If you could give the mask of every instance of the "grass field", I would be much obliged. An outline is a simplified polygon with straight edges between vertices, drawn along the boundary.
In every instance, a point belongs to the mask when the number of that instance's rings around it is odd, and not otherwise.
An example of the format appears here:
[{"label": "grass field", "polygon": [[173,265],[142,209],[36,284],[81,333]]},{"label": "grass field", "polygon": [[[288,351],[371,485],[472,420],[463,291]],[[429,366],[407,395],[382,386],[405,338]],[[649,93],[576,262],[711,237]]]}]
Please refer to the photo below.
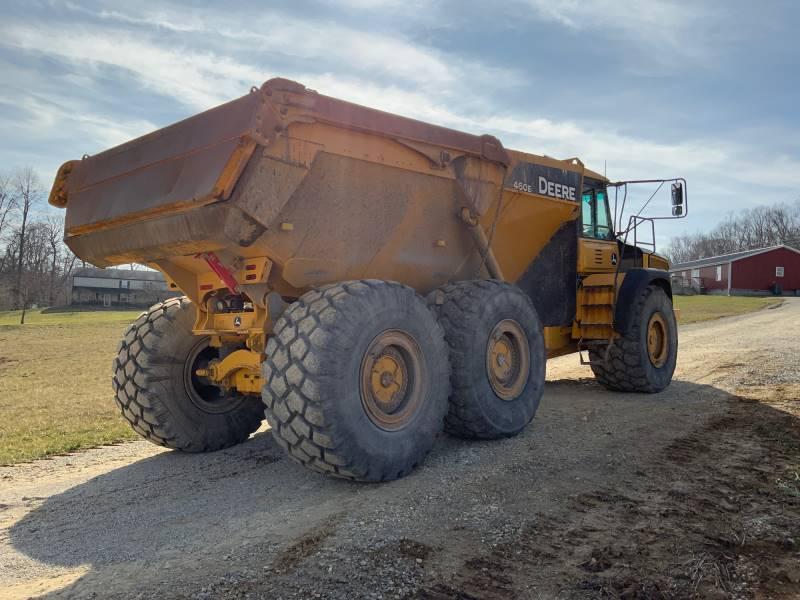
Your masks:
[{"label": "grass field", "polygon": [[710,320],[723,317],[737,315],[758,310],[782,302],[780,298],[768,297],[686,296],[675,296],[674,303],[676,308],[680,310],[680,323],[685,324]]},{"label": "grass field", "polygon": [[[51,325],[78,324],[122,323],[127,323],[135,319],[141,310],[97,310],[93,311],[85,310],[72,310],[59,308],[59,309],[30,310],[26,311],[25,320],[25,325]],[[19,325],[22,311],[0,311],[0,326],[9,325]]]},{"label": "grass field", "polygon": [[128,323],[134,320],[140,311],[55,312],[28,311],[25,326],[8,324],[19,322],[19,313],[0,312],[0,464],[13,463],[132,438],[136,436],[119,415],[113,400],[110,383],[112,359],[118,342]]},{"label": "grass field", "polygon": [[[20,462],[137,437],[118,413],[111,391],[111,365],[117,343],[128,324],[135,319],[140,311],[100,311],[92,312],[28,311],[24,327],[19,325],[19,312],[0,312],[0,464]],[[780,300],[769,298],[755,298],[707,296],[678,296],[675,304],[681,311],[681,323],[689,323],[757,310]]]}]

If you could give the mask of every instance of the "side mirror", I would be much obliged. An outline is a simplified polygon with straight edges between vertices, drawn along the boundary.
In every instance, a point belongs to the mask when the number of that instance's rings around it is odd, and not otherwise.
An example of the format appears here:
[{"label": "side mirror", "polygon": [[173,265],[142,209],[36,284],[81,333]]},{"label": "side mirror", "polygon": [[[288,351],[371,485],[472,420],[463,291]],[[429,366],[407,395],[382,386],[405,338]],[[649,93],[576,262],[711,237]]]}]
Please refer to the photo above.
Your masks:
[{"label": "side mirror", "polygon": [[684,192],[682,183],[676,182],[671,185],[672,211],[672,215],[678,217],[682,216],[684,211]]}]

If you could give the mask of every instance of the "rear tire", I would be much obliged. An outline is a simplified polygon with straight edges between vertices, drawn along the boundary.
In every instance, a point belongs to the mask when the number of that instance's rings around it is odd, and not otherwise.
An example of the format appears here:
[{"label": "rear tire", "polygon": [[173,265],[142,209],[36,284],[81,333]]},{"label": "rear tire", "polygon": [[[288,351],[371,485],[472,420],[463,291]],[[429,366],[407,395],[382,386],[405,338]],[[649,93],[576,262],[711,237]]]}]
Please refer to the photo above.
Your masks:
[{"label": "rear tire", "polygon": [[313,471],[361,481],[386,481],[404,476],[424,459],[442,429],[449,391],[447,353],[442,330],[415,290],[395,282],[364,280],[329,285],[306,293],[283,313],[267,343],[263,374],[264,380],[263,397],[272,433],[291,458]]},{"label": "rear tire", "polygon": [[157,304],[141,315],[127,330],[113,362],[113,384],[116,401],[124,417],[136,432],[152,443],[187,452],[213,451],[240,443],[259,427],[264,418],[258,397],[223,393],[219,387],[204,384],[194,375],[194,371],[216,355],[217,351],[208,345],[208,338],[193,335],[194,312],[191,302],[184,296]]},{"label": "rear tire", "polygon": [[533,419],[544,391],[546,356],[542,326],[530,298],[515,285],[495,280],[477,280],[454,283],[435,291],[428,296],[428,303],[444,329],[452,368],[451,379],[452,390],[445,425],[446,432],[465,438],[490,439],[516,435]]},{"label": "rear tire", "polygon": [[676,366],[678,343],[677,326],[671,300],[662,288],[655,286],[647,286],[637,299],[633,320],[627,335],[616,339],[608,350],[590,350],[591,367],[597,381],[609,390],[625,392],[658,393],[670,384]]}]

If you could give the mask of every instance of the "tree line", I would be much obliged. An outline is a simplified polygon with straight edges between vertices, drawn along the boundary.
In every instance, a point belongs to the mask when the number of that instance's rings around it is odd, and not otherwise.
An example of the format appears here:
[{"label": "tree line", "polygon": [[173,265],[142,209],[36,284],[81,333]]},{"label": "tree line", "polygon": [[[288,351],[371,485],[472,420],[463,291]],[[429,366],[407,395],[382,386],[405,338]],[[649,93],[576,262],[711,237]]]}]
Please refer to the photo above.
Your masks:
[{"label": "tree line", "polygon": [[794,203],[779,203],[747,209],[735,214],[730,214],[710,232],[690,234],[673,237],[665,251],[672,264],[676,264],[713,256],[783,244],[795,247],[800,249],[800,199]]},{"label": "tree line", "polygon": [[46,208],[46,190],[35,171],[29,167],[22,167],[10,173],[0,173],[0,310],[23,309],[33,306],[49,306],[65,304],[69,301],[71,275],[76,266],[82,264],[63,242],[63,218],[42,211]]}]

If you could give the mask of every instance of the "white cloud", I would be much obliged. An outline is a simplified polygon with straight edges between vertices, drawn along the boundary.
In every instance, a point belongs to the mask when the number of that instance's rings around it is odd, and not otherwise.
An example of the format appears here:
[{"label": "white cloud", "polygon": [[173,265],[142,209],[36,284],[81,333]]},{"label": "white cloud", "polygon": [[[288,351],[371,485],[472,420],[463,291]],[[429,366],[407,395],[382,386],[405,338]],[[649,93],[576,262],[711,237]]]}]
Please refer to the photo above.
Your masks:
[{"label": "white cloud", "polygon": [[264,78],[264,74],[257,69],[209,52],[194,52],[188,49],[166,48],[122,31],[104,31],[97,28],[74,26],[69,29],[47,25],[33,27],[18,25],[8,27],[0,44],[31,52],[47,54],[75,64],[92,67],[110,66],[126,69],[135,75],[141,84],[152,91],[172,97],[196,108],[206,108],[245,92],[249,85]]},{"label": "white cloud", "polygon": [[349,9],[359,10],[376,11],[407,14],[414,14],[420,11],[432,11],[431,3],[423,0],[322,0],[327,4],[339,8],[345,7]]},{"label": "white cloud", "polygon": [[64,6],[73,12],[92,17],[135,25],[141,25],[154,26],[177,32],[195,32],[203,29],[202,22],[196,18],[192,12],[184,10],[181,18],[162,7],[150,8],[145,12],[141,10],[136,14],[129,14],[118,10],[102,9],[96,11],[72,2],[65,2]]},{"label": "white cloud", "polygon": [[704,61],[715,51],[711,44],[713,27],[721,22],[722,15],[716,14],[699,2],[685,2],[667,0],[512,0],[518,4],[533,9],[534,17],[556,23],[575,31],[599,31],[609,40],[622,40],[635,44],[624,56],[629,63],[641,65],[635,68],[641,75],[652,75],[656,66],[684,66],[687,58]]},{"label": "white cloud", "polygon": [[638,35],[647,35],[654,30],[679,30],[704,15],[705,10],[696,3],[680,3],[668,0],[561,0],[557,2],[546,0],[518,0],[531,6],[542,16],[558,22],[575,29],[583,29],[607,27],[612,29],[629,31]]},{"label": "white cloud", "polygon": [[152,122],[142,119],[111,118],[89,113],[82,104],[66,102],[62,105],[31,94],[20,100],[8,96],[0,95],[0,105],[22,110],[24,114],[21,118],[5,119],[1,121],[3,130],[7,132],[17,131],[28,141],[47,141],[51,143],[58,139],[73,138],[77,135],[84,140],[87,150],[99,150],[114,146],[157,129]]},{"label": "white cloud", "polygon": [[[473,61],[467,63],[452,56],[443,57],[437,50],[406,39],[399,34],[391,35],[355,29],[329,21],[297,19],[283,14],[265,11],[249,18],[244,27],[241,18],[216,10],[195,10],[187,20],[184,10],[171,9],[168,5],[153,9],[147,8],[133,15],[116,10],[103,10],[95,12],[77,6],[74,10],[119,24],[133,24],[180,33],[194,33],[203,35],[205,44],[212,47],[222,39],[227,51],[251,57],[268,54],[278,58],[285,57],[317,60],[324,64],[346,65],[349,70],[381,75],[411,83],[447,85],[455,81],[462,72],[486,73],[488,68]],[[508,69],[491,70],[490,76],[501,79],[498,75],[508,75]],[[397,2],[408,10],[410,4]],[[380,0],[353,0],[376,3]],[[160,40],[159,45],[166,46],[167,42]]]},{"label": "white cloud", "polygon": [[[268,33],[220,29],[219,33],[230,39],[244,41],[252,50],[277,53],[305,59],[322,59],[327,63],[338,63],[347,66],[350,70],[380,74],[406,82],[421,85],[437,84],[446,86],[455,82],[459,68],[458,64],[449,64],[431,49],[412,44],[402,39],[364,32],[358,32],[335,25],[296,22],[266,23],[257,29]],[[296,42],[300,39],[304,40],[301,45]]]},{"label": "white cloud", "polygon": [[[312,64],[312,72],[331,68],[349,73],[396,82],[396,86],[414,89],[428,87],[436,94],[460,94],[464,86],[491,82],[495,87],[513,86],[518,79],[510,70],[443,55],[437,50],[410,42],[401,37],[355,30],[332,23],[299,20],[268,13],[252,18],[244,28],[240,20],[228,18],[223,14],[195,12],[188,21],[164,8],[156,12],[144,11],[135,16],[106,9],[92,14],[114,25],[73,24],[68,29],[53,23],[28,24],[9,22],[0,44],[32,53],[46,54],[84,68],[112,67],[124,69],[134,75],[145,89],[171,97],[195,109],[206,108],[241,94],[273,75],[291,76],[285,64]],[[159,35],[163,28],[176,35]],[[90,12],[83,8],[73,7],[80,14]],[[129,24],[145,27],[131,30]]]}]

